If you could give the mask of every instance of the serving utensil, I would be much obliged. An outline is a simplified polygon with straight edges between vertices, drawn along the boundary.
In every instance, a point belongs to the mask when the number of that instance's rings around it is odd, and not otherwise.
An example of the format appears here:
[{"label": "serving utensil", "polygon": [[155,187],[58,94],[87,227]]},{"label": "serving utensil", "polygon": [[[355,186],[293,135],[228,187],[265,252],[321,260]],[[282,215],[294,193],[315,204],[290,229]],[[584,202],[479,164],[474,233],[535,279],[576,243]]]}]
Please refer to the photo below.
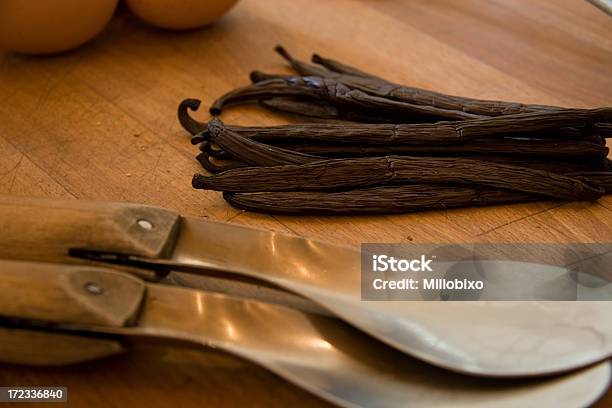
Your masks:
[{"label": "serving utensil", "polygon": [[529,381],[471,378],[429,366],[380,343],[336,319],[303,313],[285,307],[232,298],[190,289],[147,283],[125,272],[86,266],[0,261],[0,361],[13,363],[44,365],[59,365],[91,360],[119,353],[132,342],[142,341],[178,342],[201,346],[232,354],[255,363],[322,398],[341,406],[352,407],[364,406],[391,407],[419,406],[438,407],[513,407],[517,406],[562,407],[586,406],[595,401],[607,387],[610,380],[610,363],[605,363],[563,376]]}]

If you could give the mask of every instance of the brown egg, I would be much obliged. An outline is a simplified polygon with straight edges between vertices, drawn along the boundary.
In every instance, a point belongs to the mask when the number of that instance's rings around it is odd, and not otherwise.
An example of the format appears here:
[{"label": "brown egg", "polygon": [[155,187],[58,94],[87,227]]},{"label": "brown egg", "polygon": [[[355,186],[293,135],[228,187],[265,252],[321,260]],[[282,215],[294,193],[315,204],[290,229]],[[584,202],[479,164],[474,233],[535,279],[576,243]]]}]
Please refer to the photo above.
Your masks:
[{"label": "brown egg", "polygon": [[211,23],[219,18],[235,5],[238,0],[125,0],[132,12],[145,21],[158,27],[170,29],[191,29],[203,26]]},{"label": "brown egg", "polygon": [[46,0],[42,1],[20,0],[0,0],[0,48],[30,54],[43,54],[61,52],[79,46],[96,36],[110,20],[119,0]]}]

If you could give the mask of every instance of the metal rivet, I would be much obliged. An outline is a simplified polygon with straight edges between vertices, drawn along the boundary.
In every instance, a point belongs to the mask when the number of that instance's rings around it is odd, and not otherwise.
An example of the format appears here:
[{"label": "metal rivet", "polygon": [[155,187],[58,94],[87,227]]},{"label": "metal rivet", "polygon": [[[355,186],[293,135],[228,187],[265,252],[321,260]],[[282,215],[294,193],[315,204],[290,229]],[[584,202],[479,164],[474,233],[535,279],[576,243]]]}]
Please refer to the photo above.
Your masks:
[{"label": "metal rivet", "polygon": [[84,285],[84,288],[90,293],[96,295],[100,295],[104,292],[104,288],[93,282],[89,282]]},{"label": "metal rivet", "polygon": [[153,229],[153,224],[151,221],[144,219],[139,219],[138,221],[137,219],[137,224],[143,229],[148,231]]}]

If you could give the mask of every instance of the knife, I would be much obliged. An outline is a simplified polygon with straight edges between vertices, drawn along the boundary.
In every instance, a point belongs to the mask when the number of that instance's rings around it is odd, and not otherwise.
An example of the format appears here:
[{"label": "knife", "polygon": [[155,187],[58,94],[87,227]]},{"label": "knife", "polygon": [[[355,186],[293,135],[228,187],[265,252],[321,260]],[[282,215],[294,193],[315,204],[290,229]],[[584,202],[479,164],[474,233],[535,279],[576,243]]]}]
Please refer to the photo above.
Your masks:
[{"label": "knife", "polygon": [[[604,360],[612,355],[612,302],[465,302],[449,304],[442,302],[361,302],[360,252],[353,249],[288,235],[180,216],[170,210],[134,204],[23,198],[4,196],[0,199],[0,258],[73,263],[86,261],[109,264],[144,275],[161,277],[173,271],[235,279],[250,285],[262,285],[291,293],[310,300],[359,329],[403,352],[435,365],[460,372],[484,376],[526,376],[547,375],[575,369]],[[511,344],[523,344],[518,349]]]},{"label": "knife", "polygon": [[381,344],[337,319],[308,314],[280,306],[232,298],[195,290],[145,282],[123,271],[86,266],[8,261],[0,261],[0,361],[23,364],[58,365],[91,360],[119,353],[129,348],[130,344],[141,341],[194,345],[232,354],[255,363],[324,399],[345,407],[370,406],[384,407],[429,406],[444,407],[585,406],[594,402],[608,385],[610,378],[610,363],[605,363],[565,376],[530,381],[470,378],[432,367]]}]

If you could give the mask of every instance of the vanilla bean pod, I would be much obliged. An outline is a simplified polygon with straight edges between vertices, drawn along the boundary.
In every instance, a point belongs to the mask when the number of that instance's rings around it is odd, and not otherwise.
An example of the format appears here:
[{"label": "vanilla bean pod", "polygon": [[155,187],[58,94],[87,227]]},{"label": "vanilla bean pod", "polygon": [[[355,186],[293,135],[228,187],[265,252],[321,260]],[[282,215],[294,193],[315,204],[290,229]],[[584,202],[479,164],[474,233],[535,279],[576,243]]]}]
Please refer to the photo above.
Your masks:
[{"label": "vanilla bean pod", "polygon": [[217,159],[223,159],[227,160],[236,159],[232,155],[225,151],[221,149],[217,146],[213,148],[212,146],[213,144],[209,142],[204,142],[200,144],[200,150],[207,153],[211,157]]},{"label": "vanilla bean pod", "polygon": [[580,140],[601,144],[605,144],[602,138],[585,129],[578,129],[561,126],[580,126],[590,124],[594,113],[570,110],[553,116],[546,113],[525,114],[466,121],[408,124],[309,123],[263,127],[228,126],[229,129],[245,137],[267,143],[304,143],[374,145],[453,145],[464,144],[478,139],[509,138]]},{"label": "vanilla bean pod", "polygon": [[612,174],[612,162],[607,159],[554,160],[507,157],[491,156],[474,156],[468,158],[518,166],[522,166],[527,168],[549,172],[573,177],[578,174],[589,173],[600,175],[607,174]]},{"label": "vanilla bean pod", "polygon": [[[604,175],[606,171],[612,173],[612,163],[609,159],[603,158],[581,158],[577,159],[567,158],[560,160],[557,158],[535,157],[518,157],[493,155],[484,156],[466,155],[461,157],[473,159],[488,161],[526,167],[532,169],[541,170],[559,174],[565,174],[579,172],[599,172]],[[219,148],[212,148],[210,143],[202,143],[199,148],[209,156],[216,159],[231,160],[236,160],[233,156],[227,152]],[[339,154],[340,158],[349,158],[351,155],[345,152]],[[362,154],[355,157],[364,157]],[[393,154],[386,155],[398,155],[392,152]],[[320,157],[323,159],[328,157]]]},{"label": "vanilla bean pod", "polygon": [[[604,187],[609,194],[612,190],[607,187],[612,179],[612,167],[607,159],[599,160],[553,160],[531,159],[509,157],[491,156],[465,156],[465,158],[480,160],[525,167],[529,169],[540,170],[556,174],[567,175],[571,177],[593,175],[595,181]],[[205,154],[198,156],[198,160],[204,159],[210,162],[210,157],[219,160],[229,161],[233,166],[233,168],[249,166],[245,163],[238,165],[233,161],[236,160],[224,151],[211,149],[207,143],[205,148],[203,145],[201,148]],[[218,173],[232,168],[228,167],[223,168],[204,165],[205,169],[212,173]]]},{"label": "vanilla bean pod", "polygon": [[[313,144],[274,144],[286,150],[326,158],[347,158],[395,155],[420,156],[445,156],[460,157],[486,155],[492,155],[489,157],[512,158],[519,160],[537,159],[548,160],[564,160],[591,159],[595,160],[605,158],[609,152],[608,148],[599,144],[584,142],[559,142],[510,140],[481,140],[464,145],[456,146],[368,146]],[[216,150],[210,148],[209,152],[212,157],[219,158],[233,158],[230,154],[220,149]]]},{"label": "vanilla bean pod", "polygon": [[595,123],[593,127],[594,134],[595,133],[599,135],[603,138],[612,138],[612,125],[611,121],[606,123]]},{"label": "vanilla bean pod", "polygon": [[605,158],[609,153],[609,149],[601,144],[579,141],[526,140],[514,139],[493,140],[481,139],[462,145],[422,146],[382,146],[335,144],[275,144],[286,149],[302,153],[326,157],[357,157],[399,155],[414,155],[418,156],[437,155],[455,156],[484,155],[496,155],[512,157],[547,158]]},{"label": "vanilla bean pod", "polygon": [[[565,158],[559,161],[558,157],[548,158],[544,157],[518,156],[482,155],[480,156],[467,154],[460,157],[472,159],[508,164],[560,174],[565,174],[577,172],[612,172],[612,167],[609,160],[598,158]],[[210,157],[219,160],[235,160],[237,159],[222,149],[211,147],[210,143],[202,143],[200,149],[206,153],[206,160]],[[349,158],[352,156],[343,149],[337,158]],[[362,153],[353,157],[365,157]],[[320,160],[331,157],[320,156]],[[247,167],[246,163],[239,167]],[[219,170],[211,171],[218,174]],[[392,155],[397,155],[395,150]]]},{"label": "vanilla bean pod", "polygon": [[612,193],[612,172],[608,171],[577,171],[579,172],[568,173],[567,175],[571,177],[575,177],[584,180],[590,184],[598,185],[598,186],[606,191],[606,193]]},{"label": "vanilla bean pod", "polygon": [[312,61],[323,66],[328,69],[327,73],[320,68],[295,59],[282,46],[277,46],[276,50],[300,75],[309,75],[322,76],[340,81],[350,87],[381,96],[411,103],[427,105],[443,109],[461,111],[484,116],[495,116],[530,112],[553,111],[561,108],[554,106],[528,104],[461,97],[393,83],[365,72],[317,54],[313,54]]},{"label": "vanilla bean pod", "polygon": [[595,200],[605,193],[602,189],[575,178],[522,167],[473,159],[428,157],[405,157],[390,156],[386,157],[325,160],[307,164],[266,167],[252,167],[230,170],[213,176],[195,175],[192,182],[194,188],[222,191],[241,192],[307,190],[331,190],[350,189],[388,184],[438,184],[479,185],[541,195],[564,200]]},{"label": "vanilla bean pod", "polygon": [[[370,78],[380,81],[381,84],[393,84],[380,77],[376,76],[372,74],[351,66],[342,63],[336,60],[324,57],[314,52],[311,57],[311,62],[312,62],[326,68],[327,70],[338,73],[343,74],[351,75],[359,77]],[[417,89],[416,87],[411,89]]]},{"label": "vanilla bean pod", "polygon": [[[341,63],[337,61],[321,57],[317,53],[313,54],[311,60],[318,65],[313,65],[294,58],[282,45],[277,45],[274,49],[277,53],[291,65],[293,69],[302,75],[317,76],[322,76],[338,74],[344,74],[358,77],[362,77],[378,81],[382,84],[387,81],[383,79],[361,70]],[[336,76],[337,80],[342,77]]]},{"label": "vanilla bean pod", "polygon": [[[202,102],[197,99],[189,98],[180,102],[177,113],[179,121],[183,128],[188,131],[191,135],[195,135],[201,132],[208,130],[207,123],[199,122],[192,118],[189,114],[189,110],[197,111]],[[200,142],[192,142],[194,144]]]},{"label": "vanilla bean pod", "polygon": [[237,160],[256,166],[271,166],[287,164],[297,164],[310,163],[322,159],[315,156],[304,154],[268,145],[246,138],[226,128],[222,122],[218,119],[212,119],[208,124],[208,130],[210,134],[210,140]]},{"label": "vanilla bean pod", "polygon": [[211,155],[204,149],[201,153],[196,156],[197,161],[201,164],[204,169],[211,173],[216,174],[221,173],[226,171],[251,166],[248,164],[243,162],[232,160],[226,161],[222,164],[218,164],[211,160]]},{"label": "vanilla bean pod", "polygon": [[341,110],[337,107],[331,104],[312,99],[304,98],[280,97],[267,98],[258,102],[263,106],[269,109],[300,116],[306,116],[325,119],[336,119],[342,116]]},{"label": "vanilla bean pod", "polygon": [[[502,157],[513,157],[525,159],[534,159],[538,158],[547,159],[598,159],[605,158],[610,151],[597,137],[574,141],[538,139],[509,138],[497,139],[480,139],[461,145],[438,145],[426,146],[409,145],[389,146],[340,144],[286,143],[282,139],[275,143],[267,144],[290,151],[327,158],[342,158],[395,155],[406,155],[425,156],[430,155],[463,156],[494,155]],[[232,158],[231,154],[221,149],[213,150],[205,143],[201,148],[207,148],[211,157],[222,158]],[[238,135],[254,136],[248,132],[241,132],[239,127],[234,126],[227,129]],[[192,140],[200,142],[209,135],[208,131],[195,136]],[[253,140],[258,140],[258,137],[252,137]]]},{"label": "vanilla bean pod", "polygon": [[412,185],[376,187],[339,192],[271,192],[239,193],[225,192],[222,197],[236,208],[270,213],[293,214],[330,214],[341,215],[356,214],[399,213],[473,206],[483,206],[535,201],[545,199],[540,196],[505,190],[467,187],[416,184]]},{"label": "vanilla bean pod", "polygon": [[315,98],[338,105],[352,108],[373,110],[377,113],[384,112],[398,117],[420,115],[435,116],[440,118],[457,119],[465,119],[476,118],[480,116],[463,112],[447,110],[424,105],[419,105],[398,101],[383,97],[368,94],[362,91],[351,88],[337,81],[328,78],[312,77],[293,77],[286,79],[273,79],[260,82],[230,91],[215,101],[210,109],[211,114],[216,115],[220,114],[224,107],[241,103],[250,102],[281,96],[306,97]]},{"label": "vanilla bean pod", "polygon": [[400,117],[389,112],[375,112],[371,110],[352,107],[340,106],[333,105],[327,102],[310,98],[280,97],[274,97],[268,99],[260,100],[259,104],[268,109],[291,115],[303,116],[325,120],[348,121],[367,123],[399,123],[432,122],[440,119],[439,117],[428,115],[407,114]]}]

